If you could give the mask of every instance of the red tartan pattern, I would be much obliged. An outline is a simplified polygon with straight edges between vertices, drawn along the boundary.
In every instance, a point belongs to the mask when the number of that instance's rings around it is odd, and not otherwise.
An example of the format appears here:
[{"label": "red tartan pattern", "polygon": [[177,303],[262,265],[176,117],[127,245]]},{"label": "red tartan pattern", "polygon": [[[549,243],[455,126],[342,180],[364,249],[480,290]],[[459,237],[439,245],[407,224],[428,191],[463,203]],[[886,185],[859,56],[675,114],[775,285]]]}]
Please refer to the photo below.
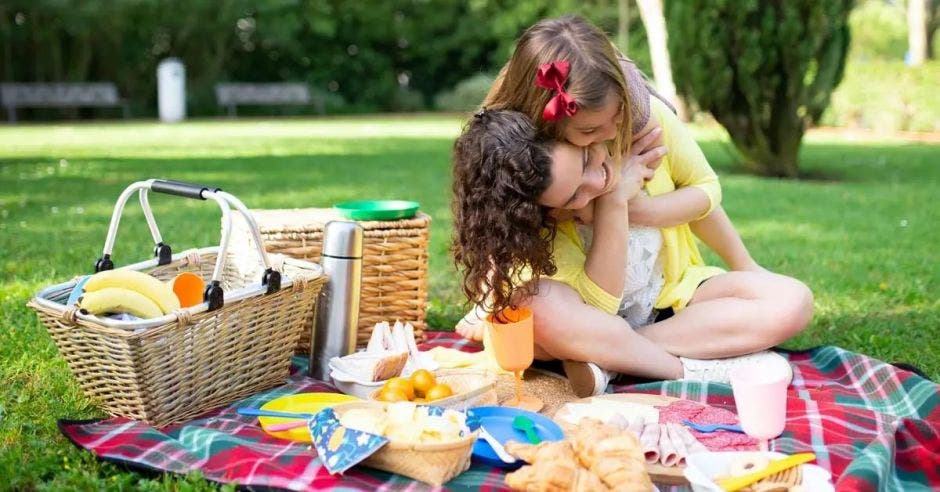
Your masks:
[{"label": "red tartan pattern", "polygon": [[[817,453],[817,463],[832,472],[837,491],[895,490],[927,490],[940,488],[940,398],[937,385],[916,375],[868,357],[832,347],[788,354],[794,369],[794,380],[789,390],[785,433],[771,443],[774,450],[786,453],[809,451]],[[279,440],[266,435],[252,418],[236,415],[237,406],[258,406],[278,396],[305,391],[336,391],[330,384],[305,378],[297,371],[285,386],[254,396],[193,421],[158,430],[140,422],[117,418],[86,422],[60,421],[61,432],[79,446],[104,459],[142,468],[177,473],[199,472],[214,482],[298,490],[341,488],[348,490],[423,490],[431,488],[403,477],[356,466],[344,475],[330,476],[308,445]],[[685,398],[734,411],[734,403],[728,385],[671,381],[612,386],[614,392],[643,392]],[[454,490],[505,490],[502,470],[475,464],[443,488]],[[449,333],[431,333],[423,351],[437,345],[477,352],[480,347]]]}]

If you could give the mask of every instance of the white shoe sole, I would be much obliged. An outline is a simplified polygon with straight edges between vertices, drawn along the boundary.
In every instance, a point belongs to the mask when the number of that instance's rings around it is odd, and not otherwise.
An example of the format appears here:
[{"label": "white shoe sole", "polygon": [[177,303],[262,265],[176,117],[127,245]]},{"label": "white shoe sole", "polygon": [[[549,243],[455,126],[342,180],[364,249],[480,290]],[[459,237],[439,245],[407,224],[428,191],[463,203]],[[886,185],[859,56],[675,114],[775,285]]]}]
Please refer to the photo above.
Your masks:
[{"label": "white shoe sole", "polygon": [[603,373],[597,374],[592,366],[593,364],[582,362],[566,360],[562,362],[563,368],[574,393],[580,398],[585,398],[604,394],[607,385]]},{"label": "white shoe sole", "polygon": [[[710,360],[688,359],[680,356],[683,365],[685,374],[682,380],[710,382],[730,384],[730,372],[739,367],[749,364],[768,364],[768,363],[785,365],[788,371],[788,386],[792,379],[792,368],[786,358],[775,352],[768,350],[742,356]],[[693,374],[690,378],[688,369],[692,370]]]}]

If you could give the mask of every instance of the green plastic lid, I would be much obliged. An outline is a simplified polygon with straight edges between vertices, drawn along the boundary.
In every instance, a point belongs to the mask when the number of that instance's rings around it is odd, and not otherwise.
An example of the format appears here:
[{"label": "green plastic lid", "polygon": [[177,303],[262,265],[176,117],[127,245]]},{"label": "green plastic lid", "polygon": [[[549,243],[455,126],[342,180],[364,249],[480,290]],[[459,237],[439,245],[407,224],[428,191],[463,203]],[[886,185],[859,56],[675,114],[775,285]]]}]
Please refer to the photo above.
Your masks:
[{"label": "green plastic lid", "polygon": [[419,207],[419,203],[414,201],[394,200],[363,200],[359,201],[348,201],[335,204],[334,206],[341,214],[350,219],[357,220],[390,220],[411,218],[415,216]]}]

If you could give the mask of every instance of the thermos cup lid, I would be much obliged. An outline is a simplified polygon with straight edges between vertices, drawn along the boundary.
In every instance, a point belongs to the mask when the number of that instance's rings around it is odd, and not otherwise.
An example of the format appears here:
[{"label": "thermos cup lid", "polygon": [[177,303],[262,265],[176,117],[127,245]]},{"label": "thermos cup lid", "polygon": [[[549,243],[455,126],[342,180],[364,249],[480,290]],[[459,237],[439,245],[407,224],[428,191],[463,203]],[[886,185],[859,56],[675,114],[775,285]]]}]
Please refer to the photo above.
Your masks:
[{"label": "thermos cup lid", "polygon": [[355,258],[361,258],[362,254],[362,244],[363,232],[362,228],[358,223],[349,221],[330,221],[325,225],[324,232],[324,239],[322,251],[322,255],[332,257]]}]

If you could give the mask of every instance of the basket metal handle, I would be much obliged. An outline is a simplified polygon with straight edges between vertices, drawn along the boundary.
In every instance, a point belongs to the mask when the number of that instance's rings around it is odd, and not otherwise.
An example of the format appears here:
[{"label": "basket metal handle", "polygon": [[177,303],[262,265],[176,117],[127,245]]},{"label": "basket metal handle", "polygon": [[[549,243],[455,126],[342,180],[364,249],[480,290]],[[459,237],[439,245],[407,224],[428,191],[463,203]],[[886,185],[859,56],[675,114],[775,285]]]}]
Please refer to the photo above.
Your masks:
[{"label": "basket metal handle", "polygon": [[151,189],[155,192],[184,197],[201,200],[207,200],[203,193],[207,191],[216,192],[221,191],[221,188],[216,188],[185,182],[169,180],[162,180],[158,179],[152,181]]},{"label": "basket metal handle", "polygon": [[117,201],[112,216],[102,255],[95,264],[95,271],[111,270],[114,266],[111,255],[123,211],[127,201],[134,193],[139,193],[140,202],[152,236],[156,244],[155,253],[160,265],[168,263],[171,252],[169,245],[164,244],[149,203],[148,192],[152,191],[170,195],[202,200],[214,200],[219,206],[222,213],[222,221],[220,245],[211,280],[204,293],[204,300],[208,302],[210,311],[224,306],[224,294],[220,283],[231,235],[231,209],[232,205],[243,216],[251,232],[264,272],[261,282],[267,287],[267,293],[275,292],[280,289],[281,281],[280,273],[274,270],[264,249],[262,239],[256,223],[246,206],[234,196],[219,189],[190,183],[166,180],[151,179],[133,183],[122,192]]}]

